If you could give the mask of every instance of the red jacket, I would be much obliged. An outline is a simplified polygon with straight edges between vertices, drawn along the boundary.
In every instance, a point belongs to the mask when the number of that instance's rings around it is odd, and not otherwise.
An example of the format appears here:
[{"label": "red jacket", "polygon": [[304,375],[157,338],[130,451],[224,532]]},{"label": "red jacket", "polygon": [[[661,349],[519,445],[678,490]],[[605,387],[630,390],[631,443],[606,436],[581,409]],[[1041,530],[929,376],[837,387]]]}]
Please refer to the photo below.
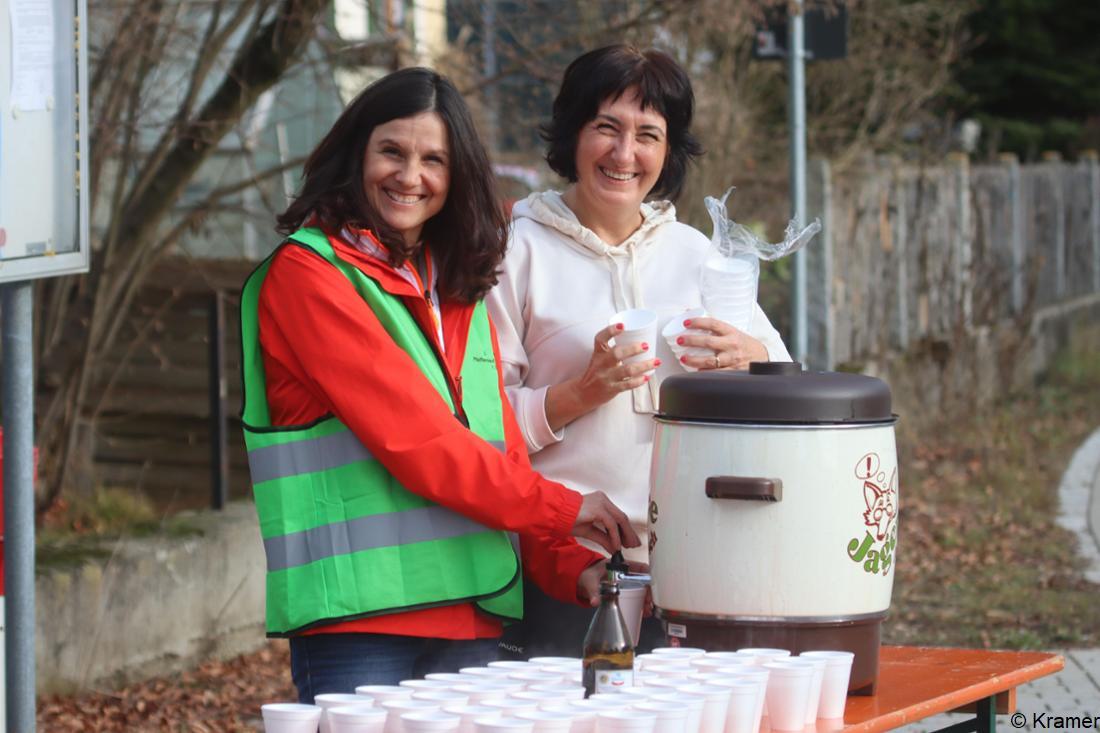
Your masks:
[{"label": "red jacket", "polygon": [[[412,360],[390,338],[364,300],[337,269],[304,247],[284,246],[273,259],[261,290],[257,315],[270,414],[273,425],[305,424],[330,413],[338,417],[407,489],[489,526],[520,533],[524,572],[552,597],[577,603],[576,584],[579,572],[602,557],[576,543],[570,535],[582,496],[533,472],[500,378],[506,443],[505,456],[460,424]],[[467,603],[332,624],[309,633],[366,632],[458,639],[499,636],[501,624]],[[432,308],[424,293],[386,263],[329,234],[337,255],[377,281],[388,292],[401,298],[427,337],[439,348]],[[459,374],[474,306],[443,300],[438,316],[442,325],[446,375],[457,406],[462,392],[453,375]],[[499,350],[494,329],[493,345],[499,365]]]}]

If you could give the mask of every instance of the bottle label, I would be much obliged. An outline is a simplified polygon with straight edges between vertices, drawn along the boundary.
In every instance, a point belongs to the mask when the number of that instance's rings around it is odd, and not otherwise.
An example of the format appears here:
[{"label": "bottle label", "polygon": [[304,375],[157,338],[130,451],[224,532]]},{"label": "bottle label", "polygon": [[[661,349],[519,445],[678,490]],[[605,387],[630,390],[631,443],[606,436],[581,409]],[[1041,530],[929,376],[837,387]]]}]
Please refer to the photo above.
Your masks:
[{"label": "bottle label", "polygon": [[595,671],[595,678],[594,691],[598,693],[615,692],[627,687],[633,687],[633,669],[601,669]]}]

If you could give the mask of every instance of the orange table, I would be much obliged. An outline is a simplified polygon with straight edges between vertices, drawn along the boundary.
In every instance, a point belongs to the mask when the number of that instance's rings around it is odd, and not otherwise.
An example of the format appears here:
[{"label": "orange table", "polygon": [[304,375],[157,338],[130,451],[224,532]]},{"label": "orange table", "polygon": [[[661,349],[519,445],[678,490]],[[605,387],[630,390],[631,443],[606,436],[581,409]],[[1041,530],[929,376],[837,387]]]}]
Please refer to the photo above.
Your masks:
[{"label": "orange table", "polygon": [[[1065,662],[1060,655],[1040,652],[1017,652],[921,647],[886,647],[881,647],[877,691],[874,696],[848,698],[843,724],[818,721],[816,732],[873,733],[897,728],[944,712],[973,712],[975,718],[944,728],[941,732],[978,731],[982,733],[995,730],[996,715],[1014,712],[1016,704],[1016,689],[1019,685],[1062,670]],[[807,726],[806,733],[815,730],[814,726]]]}]

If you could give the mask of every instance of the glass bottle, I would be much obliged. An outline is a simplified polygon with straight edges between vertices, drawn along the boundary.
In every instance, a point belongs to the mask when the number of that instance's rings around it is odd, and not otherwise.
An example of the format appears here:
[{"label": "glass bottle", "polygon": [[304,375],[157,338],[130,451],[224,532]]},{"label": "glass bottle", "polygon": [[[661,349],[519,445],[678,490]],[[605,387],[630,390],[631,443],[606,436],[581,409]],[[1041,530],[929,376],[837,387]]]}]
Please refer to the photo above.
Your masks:
[{"label": "glass bottle", "polygon": [[585,637],[583,648],[583,682],[586,697],[599,692],[609,692],[632,686],[633,678],[634,649],[632,639],[618,604],[619,591],[618,580],[620,574],[627,569],[620,553],[616,553],[608,564],[608,577],[601,581],[600,589],[601,599]]}]

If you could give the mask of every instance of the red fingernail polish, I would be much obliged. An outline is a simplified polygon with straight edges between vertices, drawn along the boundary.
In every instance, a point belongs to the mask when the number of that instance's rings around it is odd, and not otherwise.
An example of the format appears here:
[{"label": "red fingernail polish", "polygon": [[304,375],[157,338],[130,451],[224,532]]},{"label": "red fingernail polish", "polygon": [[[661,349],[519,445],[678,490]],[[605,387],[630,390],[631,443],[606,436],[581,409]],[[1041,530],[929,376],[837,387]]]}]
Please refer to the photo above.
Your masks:
[{"label": "red fingernail polish", "polygon": [[661,360],[659,359],[655,359],[655,366],[660,366],[661,364]]},{"label": "red fingernail polish", "polygon": [[650,379],[650,377],[648,375],[644,377],[644,382],[648,382]]},{"label": "red fingernail polish", "polygon": [[642,347],[644,351],[648,351],[649,349],[649,347],[647,343],[642,343]]},{"label": "red fingernail polish", "polygon": [[677,340],[677,344],[680,345],[684,345],[685,341],[686,340],[682,337],[678,337]]},{"label": "red fingernail polish", "polygon": [[686,356],[679,357],[681,362],[686,364]]},{"label": "red fingernail polish", "polygon": [[624,328],[624,324],[620,323],[618,324],[616,324],[616,329],[619,330],[623,330]]},{"label": "red fingernail polish", "polygon": [[683,321],[684,326],[687,327],[691,325],[691,321],[690,319]]}]

